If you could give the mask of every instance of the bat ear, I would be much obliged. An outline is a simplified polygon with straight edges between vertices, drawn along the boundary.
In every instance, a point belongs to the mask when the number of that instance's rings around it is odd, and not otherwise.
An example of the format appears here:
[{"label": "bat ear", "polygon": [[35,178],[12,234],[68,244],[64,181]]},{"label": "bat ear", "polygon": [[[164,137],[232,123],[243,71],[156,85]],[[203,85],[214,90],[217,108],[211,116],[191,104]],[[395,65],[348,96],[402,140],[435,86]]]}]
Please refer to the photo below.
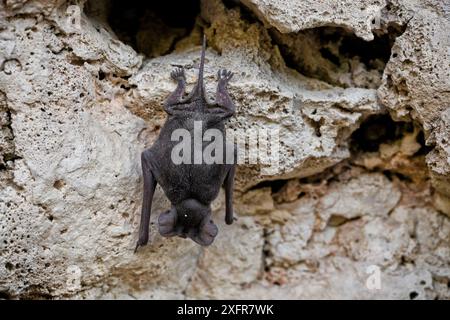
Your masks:
[{"label": "bat ear", "polygon": [[175,228],[177,220],[177,213],[176,208],[172,206],[172,208],[160,214],[159,218],[158,219],[158,225],[160,234],[165,237],[168,237],[176,235],[175,232]]},{"label": "bat ear", "polygon": [[193,240],[199,244],[203,246],[208,246],[212,244],[215,238],[218,233],[218,229],[216,225],[214,224],[212,220],[210,220],[200,228],[197,235]]}]

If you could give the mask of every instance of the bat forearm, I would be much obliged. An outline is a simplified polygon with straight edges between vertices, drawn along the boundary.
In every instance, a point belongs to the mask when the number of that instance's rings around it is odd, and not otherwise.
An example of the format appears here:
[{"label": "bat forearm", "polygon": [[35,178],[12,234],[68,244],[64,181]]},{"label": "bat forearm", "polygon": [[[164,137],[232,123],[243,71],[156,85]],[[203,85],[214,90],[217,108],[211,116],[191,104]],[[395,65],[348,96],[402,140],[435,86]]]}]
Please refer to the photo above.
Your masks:
[{"label": "bat forearm", "polygon": [[216,94],[216,104],[226,113],[230,115],[233,115],[235,111],[235,106],[230,97],[226,88],[226,84],[221,84],[219,83]]},{"label": "bat forearm", "polygon": [[182,79],[178,81],[177,87],[173,93],[168,97],[165,103],[165,108],[166,110],[172,106],[180,102],[185,92],[185,90],[186,84],[184,79]]},{"label": "bat forearm", "polygon": [[225,196],[226,200],[225,202],[226,206],[226,210],[225,221],[228,224],[232,224],[233,220],[233,193],[234,177],[235,167],[233,166],[230,170],[226,178],[224,186],[225,188]]},{"label": "bat forearm", "polygon": [[142,167],[144,183],[144,187],[141,217],[139,232],[139,239],[135,251],[140,246],[146,245],[148,243],[150,218],[151,214],[151,209],[153,197],[156,186],[156,181],[151,171],[150,164],[150,155],[148,151],[143,151],[141,159]]}]

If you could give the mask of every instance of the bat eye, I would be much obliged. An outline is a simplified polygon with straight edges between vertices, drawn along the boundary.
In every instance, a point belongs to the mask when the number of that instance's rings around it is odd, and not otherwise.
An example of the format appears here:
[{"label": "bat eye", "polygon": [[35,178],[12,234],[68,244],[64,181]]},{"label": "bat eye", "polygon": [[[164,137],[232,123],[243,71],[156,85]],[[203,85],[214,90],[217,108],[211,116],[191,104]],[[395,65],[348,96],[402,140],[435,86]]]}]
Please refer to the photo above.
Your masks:
[{"label": "bat eye", "polygon": [[189,216],[186,214],[183,216],[186,218]]}]

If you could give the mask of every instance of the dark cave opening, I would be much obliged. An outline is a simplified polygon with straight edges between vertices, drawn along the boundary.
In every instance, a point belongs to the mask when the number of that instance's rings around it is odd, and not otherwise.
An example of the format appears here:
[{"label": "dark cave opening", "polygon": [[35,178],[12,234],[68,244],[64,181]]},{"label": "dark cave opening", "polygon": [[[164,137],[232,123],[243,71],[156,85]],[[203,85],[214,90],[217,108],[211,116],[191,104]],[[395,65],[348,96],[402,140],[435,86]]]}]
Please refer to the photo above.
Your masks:
[{"label": "dark cave opening", "polygon": [[[327,48],[321,48],[319,51],[323,58],[324,58],[330,61],[337,66],[341,65],[340,64],[340,60],[338,56],[334,54]],[[293,63],[292,60],[291,63]]]},{"label": "dark cave opening", "polygon": [[413,183],[413,180],[408,176],[401,173],[390,170],[383,170],[381,173],[390,181],[394,181],[394,178],[395,176],[398,180],[409,183]]},{"label": "dark cave opening", "polygon": [[[306,76],[324,81],[336,86],[347,87],[351,86],[369,88],[377,88],[386,64],[391,56],[391,50],[396,38],[405,32],[406,26],[388,25],[385,31],[375,30],[373,41],[366,41],[356,36],[352,31],[342,27],[319,27],[288,34],[282,34],[273,28],[269,30],[274,43],[278,45],[286,66],[297,71]],[[341,75],[355,71],[360,72],[356,69],[359,61],[369,73],[375,70],[379,78],[374,81],[367,80],[367,84],[357,83],[349,84],[341,80]]]},{"label": "dark cave opening", "polygon": [[374,67],[373,63],[376,59],[380,59],[385,64],[387,63],[391,55],[391,50],[396,38],[402,34],[405,30],[406,26],[399,27],[389,26],[388,25],[387,32],[381,33],[375,33],[375,38],[371,41],[366,41],[357,37],[353,33],[349,33],[344,36],[341,41],[339,52],[346,57],[351,58],[357,55],[363,63],[369,68]]},{"label": "dark cave opening", "polygon": [[[378,151],[381,144],[384,143],[391,143],[403,137],[405,133],[412,133],[414,130],[414,126],[413,122],[395,121],[387,114],[375,115],[368,117],[352,135],[350,144],[353,152],[357,151],[368,152],[374,152]],[[414,155],[425,155],[430,151],[430,147],[426,146],[423,131],[422,130],[417,134],[416,141],[422,146]]]},{"label": "dark cave opening", "polygon": [[12,299],[12,296],[6,291],[0,291],[0,300],[8,300]]},{"label": "dark cave opening", "polygon": [[416,154],[417,155],[426,155],[430,152],[432,151],[433,147],[431,146],[427,146],[425,140],[425,135],[422,129],[417,136],[417,141],[421,146],[421,147]]},{"label": "dark cave opening", "polygon": [[[396,38],[405,32],[405,26],[387,26],[387,32],[375,32],[373,41],[366,41],[358,37],[352,32],[344,28],[338,27],[321,27],[313,29],[317,32],[321,42],[325,44],[334,42],[338,44],[339,56],[347,58],[359,57],[362,62],[369,68],[374,68],[373,64],[376,59],[380,59],[383,63],[387,63],[391,54],[391,49]],[[328,56],[322,54],[323,57],[328,59]]]},{"label": "dark cave opening", "polygon": [[394,122],[392,118],[386,114],[384,115],[375,115],[370,117],[364,122],[361,125],[351,136],[352,143],[351,144],[354,149],[366,152],[374,152],[378,150],[380,145],[383,143],[393,142],[401,137],[404,131],[411,132],[413,131],[413,124],[409,122]]},{"label": "dark cave opening", "polygon": [[238,8],[240,13],[240,18],[245,21],[249,23],[262,23],[260,20],[253,11],[242,3],[241,0],[222,0],[224,6],[228,9]]},{"label": "dark cave opening", "polygon": [[400,122],[394,122],[389,115],[376,115],[370,117],[364,122],[361,125],[352,135],[352,144],[356,149],[367,152],[376,152],[379,148],[380,144],[394,141],[401,137],[402,131],[405,130],[412,132],[413,128],[412,123]]},{"label": "dark cave opening", "polygon": [[249,189],[249,190],[253,190],[269,187],[271,188],[272,195],[273,194],[279,191],[285,186],[288,181],[289,180],[278,179],[276,180],[267,180],[260,182],[254,186]]},{"label": "dark cave opening", "polygon": [[131,0],[127,1],[111,0],[108,5],[108,10],[107,21],[110,27],[121,41],[129,45],[139,52],[150,58],[166,54],[172,51],[177,41],[188,35],[194,27],[196,19],[200,12],[200,0],[191,0],[177,1],[173,0],[157,1],[147,1]]},{"label": "dark cave opening", "polygon": [[[386,64],[391,56],[391,50],[396,38],[400,36],[405,32],[407,24],[403,25],[389,23],[381,29],[373,29],[374,39],[369,41],[360,38],[351,30],[344,27],[325,26],[308,29],[293,33],[282,34],[274,28],[269,28],[268,30],[274,44],[278,45],[281,54],[287,67],[296,70],[306,76],[324,81],[336,86],[348,87],[352,86],[370,88],[377,88]],[[330,77],[326,69],[330,67],[332,72],[341,73],[351,71],[354,58],[358,58],[368,71],[376,70],[379,74],[379,80],[365,85],[358,84],[348,85]],[[252,10],[239,0],[222,0],[227,9],[239,8],[241,19],[251,23],[263,23]],[[325,67],[324,62],[331,64]],[[307,46],[309,50],[302,50]],[[311,65],[312,60],[316,61]]]}]

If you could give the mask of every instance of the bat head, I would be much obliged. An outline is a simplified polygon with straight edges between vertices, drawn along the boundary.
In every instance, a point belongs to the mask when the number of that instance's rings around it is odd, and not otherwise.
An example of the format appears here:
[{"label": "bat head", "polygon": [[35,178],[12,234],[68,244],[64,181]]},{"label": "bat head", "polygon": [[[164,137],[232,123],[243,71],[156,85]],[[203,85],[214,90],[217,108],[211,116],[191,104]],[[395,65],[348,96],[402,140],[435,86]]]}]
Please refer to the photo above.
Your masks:
[{"label": "bat head", "polygon": [[179,236],[184,238],[188,237],[201,245],[206,246],[211,244],[218,232],[217,226],[210,220],[211,210],[210,205],[204,204],[195,199],[187,199],[175,205],[173,205],[171,209],[161,214],[158,219],[159,231],[161,235],[166,237]]},{"label": "bat head", "polygon": [[201,203],[195,199],[188,199],[179,203],[175,207],[177,214],[177,219],[180,224],[186,227],[191,227],[198,226],[202,222],[205,217],[211,214],[211,210],[210,206]]}]

